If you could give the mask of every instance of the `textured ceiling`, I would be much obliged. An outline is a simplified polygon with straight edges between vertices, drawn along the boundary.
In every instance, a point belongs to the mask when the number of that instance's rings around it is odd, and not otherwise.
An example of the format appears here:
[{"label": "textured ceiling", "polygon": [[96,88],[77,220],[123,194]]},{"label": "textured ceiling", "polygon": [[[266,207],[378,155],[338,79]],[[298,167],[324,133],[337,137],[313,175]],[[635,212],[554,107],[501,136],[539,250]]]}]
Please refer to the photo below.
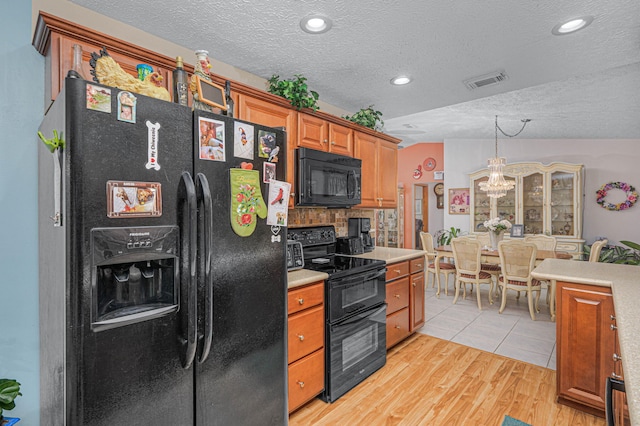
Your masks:
[{"label": "textured ceiling", "polygon": [[[238,0],[230,2],[215,0],[139,0],[135,2],[120,0],[71,0],[77,4],[193,50],[206,48],[214,58],[266,79],[275,73],[286,79],[299,73],[307,77],[310,88],[318,92],[322,101],[353,112],[372,104],[383,113],[386,132],[403,139],[403,145],[421,141],[440,141],[446,138],[493,138],[493,115],[499,115],[502,128],[517,127],[521,118],[532,118],[521,138],[640,138],[640,0],[541,0],[534,1],[492,0],[388,0],[384,1]],[[300,29],[299,20],[310,13],[321,13],[333,19],[333,29],[320,35],[307,34]],[[584,15],[594,15],[592,26],[573,34],[555,37],[550,30],[560,21]],[[496,70],[504,70],[509,78],[500,84],[471,91],[461,82]],[[388,81],[397,74],[409,74],[414,80],[408,86],[394,87]]]}]

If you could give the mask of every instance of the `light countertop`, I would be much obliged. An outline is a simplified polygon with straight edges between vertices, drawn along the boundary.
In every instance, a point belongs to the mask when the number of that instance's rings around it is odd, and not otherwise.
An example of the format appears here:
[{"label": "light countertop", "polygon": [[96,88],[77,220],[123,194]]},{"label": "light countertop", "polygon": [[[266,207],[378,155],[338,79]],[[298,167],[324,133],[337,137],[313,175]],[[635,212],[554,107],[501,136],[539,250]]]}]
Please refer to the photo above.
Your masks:
[{"label": "light countertop", "polygon": [[640,302],[640,266],[552,259],[546,259],[531,272],[536,279],[564,281],[592,285],[611,287],[612,291],[620,349],[622,358],[625,386],[631,421],[632,425],[640,425],[640,339],[637,334],[640,329],[640,311],[637,307]]},{"label": "light countertop", "polygon": [[[363,254],[354,256],[365,258],[383,260],[388,264],[404,261],[424,256],[425,251],[408,249],[396,248],[376,247],[373,251]],[[288,272],[288,288],[292,288],[301,286],[315,282],[326,280],[329,276],[325,273],[304,269]]]},{"label": "light countertop", "polygon": [[387,264],[399,262],[425,256],[425,251],[418,250],[399,248],[375,247],[373,251],[355,256],[363,258],[384,260]]}]

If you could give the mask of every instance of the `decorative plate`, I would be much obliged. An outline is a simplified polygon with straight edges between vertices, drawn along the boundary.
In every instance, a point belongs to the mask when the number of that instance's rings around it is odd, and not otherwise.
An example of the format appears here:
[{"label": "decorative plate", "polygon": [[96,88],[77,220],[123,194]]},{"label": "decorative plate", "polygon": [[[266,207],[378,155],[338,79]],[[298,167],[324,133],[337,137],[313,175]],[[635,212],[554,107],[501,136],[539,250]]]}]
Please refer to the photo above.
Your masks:
[{"label": "decorative plate", "polygon": [[431,171],[435,169],[436,165],[436,160],[430,157],[424,160],[423,167],[425,171]]}]

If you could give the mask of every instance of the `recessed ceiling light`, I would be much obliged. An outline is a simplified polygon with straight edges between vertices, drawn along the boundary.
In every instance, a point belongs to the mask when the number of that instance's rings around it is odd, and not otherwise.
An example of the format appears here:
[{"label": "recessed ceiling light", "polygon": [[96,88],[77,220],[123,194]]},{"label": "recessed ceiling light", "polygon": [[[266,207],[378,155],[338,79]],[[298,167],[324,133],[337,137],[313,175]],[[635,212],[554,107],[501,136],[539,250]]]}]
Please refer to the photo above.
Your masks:
[{"label": "recessed ceiling light", "polygon": [[332,26],[332,21],[328,17],[321,15],[317,14],[313,14],[305,17],[301,20],[300,25],[303,31],[313,34],[318,34],[326,32],[330,30]]},{"label": "recessed ceiling light", "polygon": [[390,80],[391,84],[396,85],[405,85],[411,82],[413,80],[408,76],[397,76]]},{"label": "recessed ceiling light", "polygon": [[583,17],[577,18],[564,22],[557,24],[552,30],[553,35],[563,35],[572,33],[584,28],[588,26],[595,19],[591,16],[585,16]]}]

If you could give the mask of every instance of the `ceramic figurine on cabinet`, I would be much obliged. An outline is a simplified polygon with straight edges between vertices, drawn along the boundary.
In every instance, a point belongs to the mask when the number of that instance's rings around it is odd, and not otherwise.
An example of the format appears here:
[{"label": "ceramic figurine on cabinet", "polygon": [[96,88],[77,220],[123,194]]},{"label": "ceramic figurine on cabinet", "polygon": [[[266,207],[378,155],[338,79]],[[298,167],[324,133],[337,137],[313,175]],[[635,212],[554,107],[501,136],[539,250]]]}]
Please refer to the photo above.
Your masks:
[{"label": "ceramic figurine on cabinet", "polygon": [[191,77],[189,88],[193,96],[193,108],[212,112],[214,108],[200,101],[197,87],[198,85],[196,76],[207,81],[211,81],[210,71],[212,67],[208,55],[208,51],[204,50],[197,50],[195,53],[197,60],[194,70],[194,74]]}]

